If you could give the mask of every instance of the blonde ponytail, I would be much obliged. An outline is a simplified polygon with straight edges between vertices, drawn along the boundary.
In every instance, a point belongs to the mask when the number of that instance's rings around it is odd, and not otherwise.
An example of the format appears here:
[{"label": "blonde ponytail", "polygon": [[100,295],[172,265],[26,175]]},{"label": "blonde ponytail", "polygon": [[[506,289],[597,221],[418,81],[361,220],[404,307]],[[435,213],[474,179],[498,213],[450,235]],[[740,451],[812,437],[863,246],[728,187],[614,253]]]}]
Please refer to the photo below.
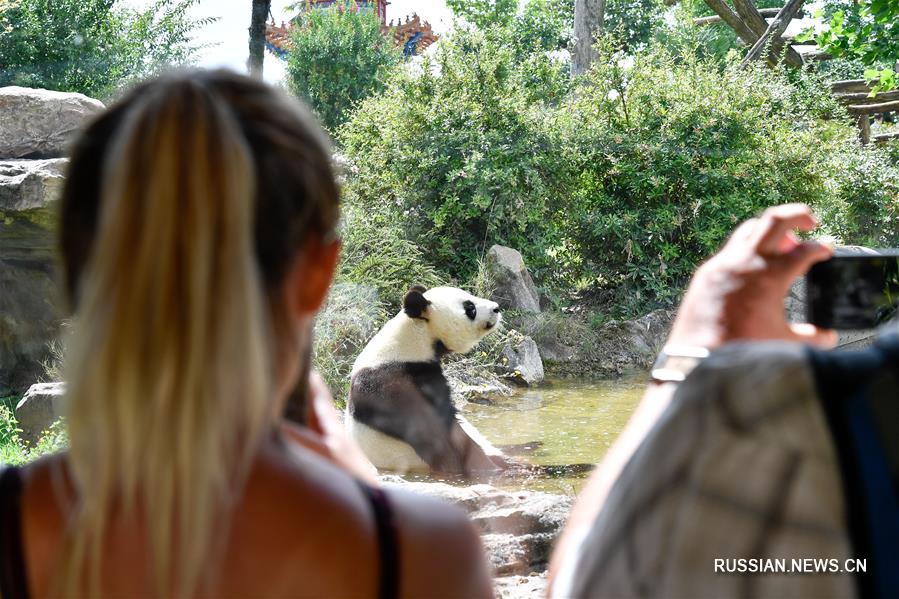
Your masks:
[{"label": "blonde ponytail", "polygon": [[146,86],[121,115],[104,153],[90,249],[76,285],[77,323],[67,358],[67,396],[71,475],[77,491],[60,580],[61,592],[68,595],[102,594],[102,552],[110,524],[136,522],[146,531],[152,593],[186,595],[201,592],[227,532],[224,524],[261,439],[274,422],[272,345],[265,291],[254,249],[256,178],[251,151],[231,108],[220,96],[192,77],[181,77],[164,85]]}]

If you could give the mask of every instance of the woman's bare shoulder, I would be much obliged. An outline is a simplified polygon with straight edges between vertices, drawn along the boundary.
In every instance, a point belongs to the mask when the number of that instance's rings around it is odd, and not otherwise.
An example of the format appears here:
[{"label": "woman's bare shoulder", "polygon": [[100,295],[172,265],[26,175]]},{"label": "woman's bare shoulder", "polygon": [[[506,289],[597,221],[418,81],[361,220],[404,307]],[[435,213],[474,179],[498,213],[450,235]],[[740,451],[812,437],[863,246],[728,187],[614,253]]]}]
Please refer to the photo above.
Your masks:
[{"label": "woman's bare shoulder", "polygon": [[402,555],[400,566],[404,593],[413,596],[446,597],[492,597],[492,588],[487,559],[477,531],[465,512],[457,507],[435,499],[391,488],[387,493],[394,509]]}]

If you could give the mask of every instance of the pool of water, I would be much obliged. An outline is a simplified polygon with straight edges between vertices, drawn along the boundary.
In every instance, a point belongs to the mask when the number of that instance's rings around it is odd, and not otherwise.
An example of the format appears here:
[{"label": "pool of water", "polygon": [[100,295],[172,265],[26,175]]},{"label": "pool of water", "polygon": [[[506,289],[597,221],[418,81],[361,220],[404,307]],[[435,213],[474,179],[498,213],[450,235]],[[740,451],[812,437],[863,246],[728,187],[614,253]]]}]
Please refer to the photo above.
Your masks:
[{"label": "pool of water", "polygon": [[526,489],[571,495],[578,493],[588,475],[589,466],[599,461],[620,433],[643,394],[648,378],[646,372],[628,374],[620,379],[584,382],[564,380],[548,381],[544,387],[517,392],[511,396],[478,403],[469,403],[462,411],[472,424],[496,446],[518,446],[513,459],[544,467],[526,474],[519,472],[497,477],[487,482],[508,490]]}]

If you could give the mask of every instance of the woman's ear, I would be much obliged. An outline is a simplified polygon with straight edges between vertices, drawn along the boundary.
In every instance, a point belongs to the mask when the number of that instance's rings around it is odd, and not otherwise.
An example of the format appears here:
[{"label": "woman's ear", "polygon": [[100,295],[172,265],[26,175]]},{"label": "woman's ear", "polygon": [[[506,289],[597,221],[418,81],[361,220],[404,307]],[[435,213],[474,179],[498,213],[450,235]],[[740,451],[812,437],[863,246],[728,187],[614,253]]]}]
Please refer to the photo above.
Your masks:
[{"label": "woman's ear", "polygon": [[324,239],[318,235],[312,235],[299,251],[287,275],[285,282],[285,290],[289,307],[296,316],[308,316],[318,311],[324,303],[334,277],[339,258],[341,245],[339,240]]}]

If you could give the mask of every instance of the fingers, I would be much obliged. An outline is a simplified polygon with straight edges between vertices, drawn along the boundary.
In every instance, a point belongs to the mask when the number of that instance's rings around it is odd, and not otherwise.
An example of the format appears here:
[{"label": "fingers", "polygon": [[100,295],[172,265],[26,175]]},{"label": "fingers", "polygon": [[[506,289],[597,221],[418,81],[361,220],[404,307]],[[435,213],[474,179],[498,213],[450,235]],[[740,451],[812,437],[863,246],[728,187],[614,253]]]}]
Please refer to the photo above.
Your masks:
[{"label": "fingers", "polygon": [[[805,231],[809,231],[817,227],[818,223],[810,209],[805,204],[788,204],[770,208],[765,211],[758,220],[754,233],[756,251],[763,256],[772,256],[779,255],[785,246],[785,241],[793,230],[797,229]],[[790,242],[786,242],[788,248]]]},{"label": "fingers", "polygon": [[832,330],[819,328],[811,324],[799,323],[795,323],[790,325],[791,332],[797,341],[817,346],[826,349],[835,347],[837,342],[837,333]]},{"label": "fingers", "polygon": [[813,264],[829,259],[832,255],[832,248],[827,244],[815,241],[808,241],[800,244],[787,253],[777,257],[773,262],[777,262],[777,270],[791,281],[807,272]]}]

